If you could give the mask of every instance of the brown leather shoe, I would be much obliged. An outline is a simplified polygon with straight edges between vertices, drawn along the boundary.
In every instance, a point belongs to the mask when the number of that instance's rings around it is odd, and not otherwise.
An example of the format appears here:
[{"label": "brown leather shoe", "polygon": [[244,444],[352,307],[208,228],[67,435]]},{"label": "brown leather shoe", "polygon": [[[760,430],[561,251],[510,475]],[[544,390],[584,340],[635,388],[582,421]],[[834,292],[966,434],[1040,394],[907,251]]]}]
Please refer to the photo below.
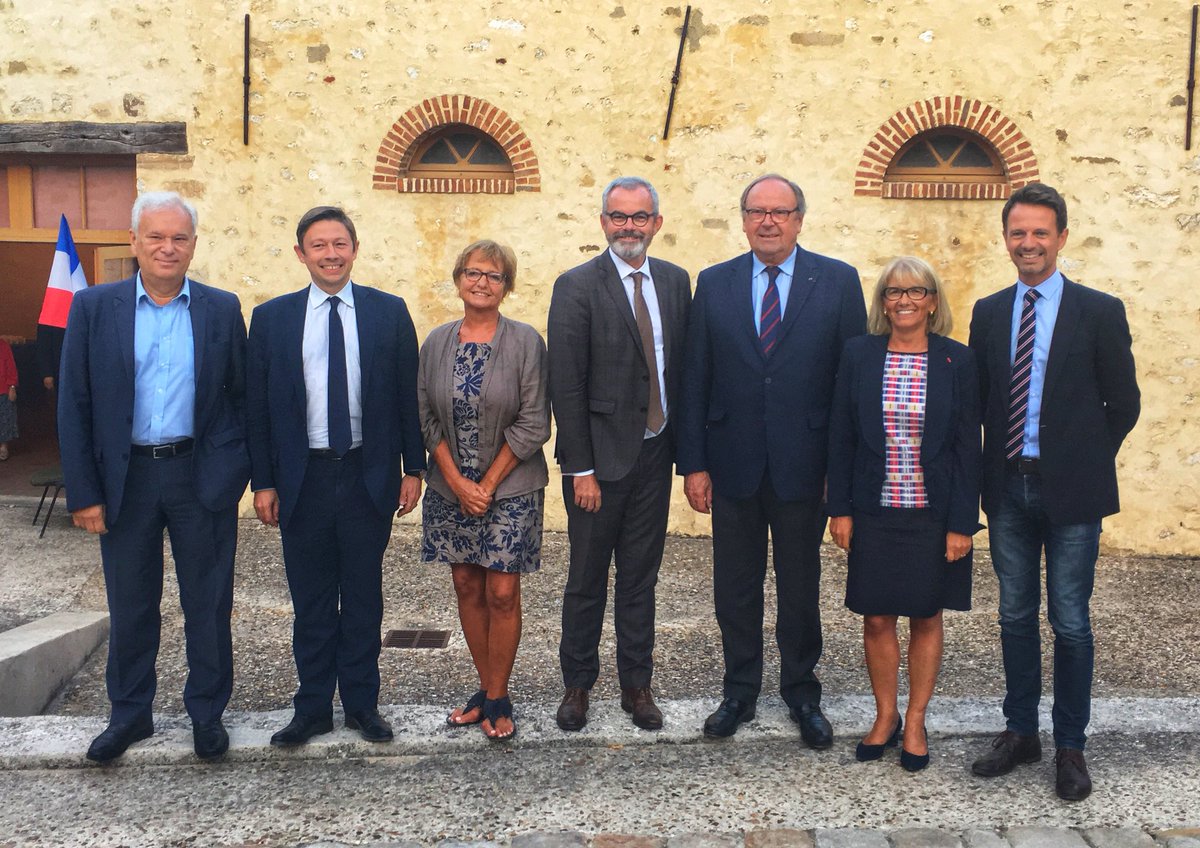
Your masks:
[{"label": "brown leather shoe", "polygon": [[1077,749],[1059,748],[1056,753],[1056,792],[1061,799],[1067,801],[1081,801],[1088,797],[1092,789],[1092,783],[1086,764],[1083,751]]},{"label": "brown leather shoe", "polygon": [[974,761],[972,768],[974,774],[984,777],[997,777],[1011,772],[1016,765],[1035,762],[1041,759],[1041,745],[1038,735],[1024,736],[1006,729],[992,741],[992,750]]},{"label": "brown leather shoe", "polygon": [[586,725],[589,702],[589,690],[577,687],[568,687],[565,691],[562,701],[556,714],[556,721],[561,730],[568,731],[579,731]]},{"label": "brown leather shoe", "polygon": [[663,725],[663,717],[661,711],[655,703],[649,686],[638,688],[622,688],[621,706],[624,711],[631,714],[633,723],[638,727],[647,730],[660,730]]}]

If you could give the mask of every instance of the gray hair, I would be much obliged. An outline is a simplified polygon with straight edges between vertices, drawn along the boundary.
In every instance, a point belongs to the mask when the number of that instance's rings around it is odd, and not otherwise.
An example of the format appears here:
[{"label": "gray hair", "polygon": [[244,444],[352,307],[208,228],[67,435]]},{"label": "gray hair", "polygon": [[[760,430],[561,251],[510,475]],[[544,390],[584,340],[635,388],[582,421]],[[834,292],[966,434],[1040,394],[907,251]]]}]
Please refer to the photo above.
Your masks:
[{"label": "gray hair", "polygon": [[903,256],[892,259],[883,270],[874,288],[869,305],[867,328],[869,333],[877,335],[890,335],[892,326],[883,309],[883,289],[902,280],[912,281],[927,288],[938,297],[936,311],[928,317],[927,331],[947,337],[952,330],[953,322],[949,302],[944,296],[944,285],[930,264],[918,257]]},{"label": "gray hair", "polygon": [[806,201],[802,190],[797,183],[777,173],[772,172],[760,176],[751,181],[744,189],[739,202],[739,207],[743,212],[746,208],[746,200],[752,189],[759,184],[768,181],[778,181],[787,185],[794,192],[797,214],[803,216],[806,212]]},{"label": "gray hair", "polygon": [[659,214],[659,198],[657,192],[651,183],[643,178],[634,176],[622,176],[611,181],[604,189],[602,195],[602,212],[607,212],[607,203],[611,192],[615,189],[633,190],[638,188],[645,189],[650,195],[652,202],[652,214],[656,216]]},{"label": "gray hair", "polygon": [[198,223],[198,215],[195,207],[176,192],[168,191],[154,191],[140,194],[132,207],[131,220],[131,228],[135,233],[138,229],[141,217],[144,212],[173,208],[179,209],[187,214],[191,220],[193,235],[197,233]]}]

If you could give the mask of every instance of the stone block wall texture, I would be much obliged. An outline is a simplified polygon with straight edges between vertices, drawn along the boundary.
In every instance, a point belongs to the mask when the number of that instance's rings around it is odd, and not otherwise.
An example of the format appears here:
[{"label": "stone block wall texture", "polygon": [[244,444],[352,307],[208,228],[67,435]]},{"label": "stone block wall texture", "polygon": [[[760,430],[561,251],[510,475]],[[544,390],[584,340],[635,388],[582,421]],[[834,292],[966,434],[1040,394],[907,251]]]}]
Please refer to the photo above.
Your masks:
[{"label": "stone block wall texture", "polygon": [[[912,199],[857,192],[864,152],[886,122],[908,107],[938,97],[961,97],[994,109],[1028,145],[1022,168],[1063,191],[1071,210],[1071,236],[1059,260],[1067,276],[1125,299],[1143,391],[1143,417],[1119,455],[1123,512],[1105,522],[1106,546],[1158,553],[1200,554],[1200,459],[1197,249],[1200,244],[1200,147],[1183,150],[1189,11],[1176,2],[997,4],[836,0],[808,7],[778,0],[737,0],[693,8],[670,137],[661,137],[684,6],[636,4],[344,0],[93,4],[0,0],[0,121],[186,121],[190,153],[139,157],[139,187],[176,189],[196,201],[202,217],[194,275],[238,292],[246,309],[307,282],[291,250],[297,216],[316,203],[342,204],[357,221],[362,244],[354,278],[406,297],[421,334],[460,313],[449,275],[456,252],[474,238],[491,237],[514,245],[522,268],[505,312],[544,330],[551,287],[558,272],[595,255],[604,245],[597,218],[599,191],[616,174],[643,174],[659,187],[665,223],[653,251],[693,272],[746,249],[736,205],[745,182],[768,169],[792,176],[805,188],[810,208],[800,240],[807,248],[848,260],[860,269],[865,289],[894,254],[917,254],[930,260],[945,278],[959,338],[965,340],[971,302],[1015,279],[1000,236],[1000,199]],[[526,145],[515,192],[445,194],[376,188],[376,167],[402,161],[395,128],[410,110],[457,95],[481,100],[501,111]],[[242,145],[242,20],[252,14],[250,145]],[[671,528],[684,533],[708,533],[708,519],[692,514],[677,492]],[[547,525],[564,524],[557,484],[552,481]]]}]

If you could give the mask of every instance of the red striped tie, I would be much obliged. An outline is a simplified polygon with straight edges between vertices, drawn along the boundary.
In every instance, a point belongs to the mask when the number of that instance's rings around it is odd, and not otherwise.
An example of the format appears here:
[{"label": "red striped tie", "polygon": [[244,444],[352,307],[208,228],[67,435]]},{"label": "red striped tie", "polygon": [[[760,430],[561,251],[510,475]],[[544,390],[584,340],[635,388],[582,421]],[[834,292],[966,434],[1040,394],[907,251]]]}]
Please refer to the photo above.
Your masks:
[{"label": "red striped tie", "polygon": [[768,282],[761,305],[760,316],[760,344],[763,354],[769,356],[778,340],[781,318],[780,301],[778,289],[775,281],[780,272],[780,268],[776,266],[767,266],[765,270],[768,277]]},{"label": "red striped tie", "polygon": [[1035,314],[1034,305],[1040,295],[1036,289],[1030,289],[1025,293],[1018,332],[1016,349],[1010,385],[1009,414],[1005,456],[1010,460],[1018,458],[1023,451],[1024,434],[1028,408],[1035,333]]}]

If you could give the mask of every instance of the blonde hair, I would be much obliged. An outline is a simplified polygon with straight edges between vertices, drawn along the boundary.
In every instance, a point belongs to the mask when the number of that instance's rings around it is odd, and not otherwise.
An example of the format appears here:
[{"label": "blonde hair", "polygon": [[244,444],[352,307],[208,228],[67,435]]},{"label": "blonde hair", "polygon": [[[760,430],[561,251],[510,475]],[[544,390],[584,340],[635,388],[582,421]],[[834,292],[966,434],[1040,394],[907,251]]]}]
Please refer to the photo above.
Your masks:
[{"label": "blonde hair", "polygon": [[477,252],[485,259],[498,265],[505,277],[504,288],[505,295],[514,291],[517,271],[517,261],[514,251],[509,247],[492,240],[482,239],[471,243],[461,252],[455,262],[452,274],[453,279],[457,282],[471,256]]},{"label": "blonde hair", "polygon": [[932,267],[922,259],[910,256],[903,256],[892,259],[883,270],[875,286],[870,303],[867,325],[868,332],[877,335],[888,335],[891,331],[890,321],[884,312],[883,290],[901,280],[910,280],[929,289],[937,298],[936,310],[928,317],[927,331],[945,336],[950,334],[953,324],[949,302],[944,296],[944,285]]}]

